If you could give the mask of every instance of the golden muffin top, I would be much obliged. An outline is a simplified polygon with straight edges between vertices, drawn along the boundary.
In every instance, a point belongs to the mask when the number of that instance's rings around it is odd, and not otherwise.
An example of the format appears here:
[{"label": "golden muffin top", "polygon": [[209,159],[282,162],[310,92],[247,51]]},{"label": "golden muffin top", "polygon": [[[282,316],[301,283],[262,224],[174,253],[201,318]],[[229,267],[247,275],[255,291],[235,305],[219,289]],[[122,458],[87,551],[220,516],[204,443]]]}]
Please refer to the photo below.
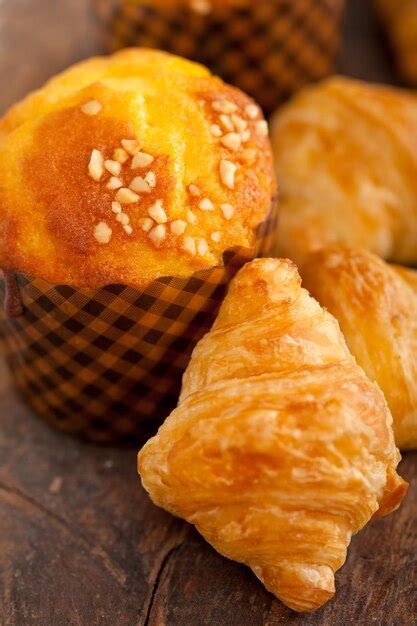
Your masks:
[{"label": "golden muffin top", "polygon": [[162,52],[143,49],[128,49],[109,57],[94,58],[74,66],[13,107],[0,122],[0,167],[3,174],[0,180],[0,268],[20,271],[52,282],[92,288],[115,282],[139,286],[162,275],[184,276],[222,262],[222,251],[234,246],[254,245],[256,226],[268,215],[275,186],[267,125],[258,106],[239,90],[225,84],[202,66]]}]

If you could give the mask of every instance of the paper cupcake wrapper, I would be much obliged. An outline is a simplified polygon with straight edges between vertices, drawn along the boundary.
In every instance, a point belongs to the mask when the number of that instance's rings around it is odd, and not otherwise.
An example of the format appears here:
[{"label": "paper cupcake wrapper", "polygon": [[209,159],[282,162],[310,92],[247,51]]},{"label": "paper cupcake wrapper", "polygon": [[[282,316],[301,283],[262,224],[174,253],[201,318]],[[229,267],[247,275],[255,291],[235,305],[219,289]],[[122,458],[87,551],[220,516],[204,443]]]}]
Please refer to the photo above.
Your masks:
[{"label": "paper cupcake wrapper", "polygon": [[[159,0],[96,0],[104,28],[106,48],[111,51],[130,46],[142,46],[162,49],[201,62],[228,82],[237,86],[254,97],[267,113],[273,111],[277,105],[306,83],[317,80],[332,72],[340,40],[340,24],[345,0],[249,0],[238,3],[203,0],[180,0],[163,3]],[[198,6],[210,8],[206,15],[198,12]]]},{"label": "paper cupcake wrapper", "polygon": [[[257,228],[257,243],[255,249],[235,248],[224,252],[224,265],[200,271],[187,278],[164,277],[154,281],[142,291],[123,285],[109,285],[97,290],[79,289],[64,285],[51,285],[41,279],[7,272],[7,279],[0,283],[0,339],[14,383],[29,405],[41,416],[60,429],[101,443],[142,441],[149,437],[177,403],[183,373],[196,343],[211,327],[231,279],[244,264],[257,256],[269,254],[276,225],[275,204],[268,219]],[[12,282],[16,283],[21,302],[6,302]]]}]

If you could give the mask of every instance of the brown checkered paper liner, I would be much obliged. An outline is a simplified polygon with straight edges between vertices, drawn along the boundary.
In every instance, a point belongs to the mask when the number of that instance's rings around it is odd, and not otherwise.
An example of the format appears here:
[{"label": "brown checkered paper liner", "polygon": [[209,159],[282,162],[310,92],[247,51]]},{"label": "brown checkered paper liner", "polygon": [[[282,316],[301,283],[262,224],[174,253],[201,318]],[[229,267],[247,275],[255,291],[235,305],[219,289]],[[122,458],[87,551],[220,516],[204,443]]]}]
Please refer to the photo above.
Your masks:
[{"label": "brown checkered paper liner", "polygon": [[[224,265],[197,272],[188,278],[164,277],[154,281],[142,291],[123,285],[108,285],[98,290],[78,289],[63,285],[51,285],[40,279],[7,272],[0,286],[0,339],[15,385],[28,404],[41,416],[60,429],[101,443],[139,441],[149,437],[177,403],[182,376],[195,345],[212,325],[230,280],[245,263],[257,256],[267,255],[272,245],[276,222],[276,207],[274,202],[269,219],[258,226],[256,248],[233,248],[223,253]],[[22,307],[6,307],[7,290],[5,282],[16,281]],[[14,310],[14,315],[6,315],[6,308]]]},{"label": "brown checkered paper liner", "polygon": [[[340,24],[345,0],[244,0],[240,2],[200,0],[171,0],[167,2],[160,0],[96,0],[104,28],[105,46],[110,52],[127,46],[142,46],[162,49],[197,61],[207,66],[226,81],[237,86],[254,97],[267,113],[273,111],[277,105],[306,83],[322,78],[332,72],[340,40]],[[200,14],[194,7],[202,4],[211,8],[207,14]]]}]

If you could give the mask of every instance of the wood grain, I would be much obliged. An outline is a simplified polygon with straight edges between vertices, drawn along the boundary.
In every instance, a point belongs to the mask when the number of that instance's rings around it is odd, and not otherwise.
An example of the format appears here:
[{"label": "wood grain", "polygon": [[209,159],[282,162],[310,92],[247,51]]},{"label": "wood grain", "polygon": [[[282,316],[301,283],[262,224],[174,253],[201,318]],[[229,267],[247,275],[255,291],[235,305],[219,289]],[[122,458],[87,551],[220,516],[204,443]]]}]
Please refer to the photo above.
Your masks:
[{"label": "wood grain", "polygon": [[[402,509],[388,518],[371,524],[352,541],[348,561],[337,577],[338,592],[334,600],[311,617],[294,614],[267,593],[249,570],[217,555],[190,526],[155,508],[141,489],[135,467],[135,451],[90,446],[49,429],[22,404],[13,391],[4,365],[0,360],[0,613],[4,626],[96,626],[166,625],[173,626],[317,625],[400,626],[416,623],[417,538],[417,454],[406,454],[400,472],[412,485]],[[95,51],[90,4],[85,0],[3,0],[0,4],[0,31],[2,50],[0,61],[0,110],[63,67]],[[347,44],[341,58],[344,72],[370,79],[393,81],[393,74],[363,0],[351,0],[346,27]]]}]

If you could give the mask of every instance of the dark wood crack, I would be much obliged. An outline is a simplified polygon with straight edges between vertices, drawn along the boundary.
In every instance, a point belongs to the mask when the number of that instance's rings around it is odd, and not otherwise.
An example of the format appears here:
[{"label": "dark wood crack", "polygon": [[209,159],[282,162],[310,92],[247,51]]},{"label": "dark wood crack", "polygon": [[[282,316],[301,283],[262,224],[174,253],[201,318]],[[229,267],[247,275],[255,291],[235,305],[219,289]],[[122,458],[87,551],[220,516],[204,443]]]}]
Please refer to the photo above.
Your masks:
[{"label": "dark wood crack", "polygon": [[154,582],[152,588],[149,601],[143,623],[143,626],[149,626],[151,615],[158,589],[164,573],[167,568],[170,561],[172,560],[173,556],[177,554],[184,545],[186,541],[184,537],[178,544],[169,549],[162,560],[159,568]]}]

